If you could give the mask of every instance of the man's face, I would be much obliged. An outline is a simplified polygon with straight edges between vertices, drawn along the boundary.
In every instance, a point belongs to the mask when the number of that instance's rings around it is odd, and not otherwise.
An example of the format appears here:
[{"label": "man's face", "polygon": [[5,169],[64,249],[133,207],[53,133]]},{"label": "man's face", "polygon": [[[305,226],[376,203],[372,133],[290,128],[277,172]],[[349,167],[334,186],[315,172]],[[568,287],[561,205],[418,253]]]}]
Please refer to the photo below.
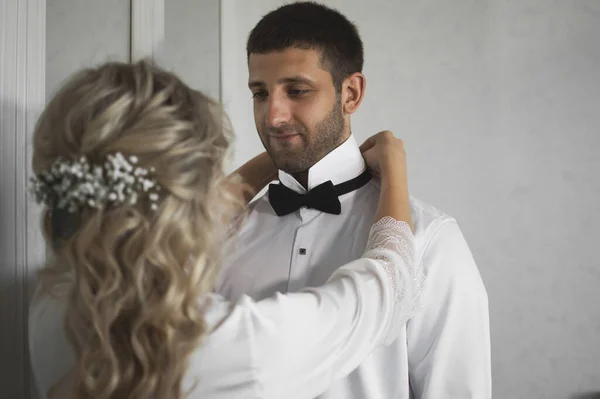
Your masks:
[{"label": "man's face", "polygon": [[307,170],[335,148],[345,141],[350,133],[346,131],[340,96],[336,93],[330,73],[321,66],[319,51],[291,48],[284,51],[261,54],[251,54],[249,60],[249,87],[253,95],[255,124],[262,143],[278,168],[290,173],[299,173]]}]

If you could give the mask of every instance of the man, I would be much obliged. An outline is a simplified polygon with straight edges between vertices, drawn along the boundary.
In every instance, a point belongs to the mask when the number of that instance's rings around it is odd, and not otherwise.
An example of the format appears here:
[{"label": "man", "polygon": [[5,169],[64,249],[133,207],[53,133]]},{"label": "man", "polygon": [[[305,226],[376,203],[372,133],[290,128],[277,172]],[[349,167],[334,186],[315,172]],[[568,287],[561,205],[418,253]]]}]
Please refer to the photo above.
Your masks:
[{"label": "man", "polygon": [[[272,185],[268,194],[254,201],[247,221],[232,246],[217,284],[217,291],[233,300],[245,294],[259,300],[278,292],[291,292],[324,283],[337,267],[362,255],[377,206],[379,185],[376,179],[370,179],[358,146],[350,130],[350,117],[358,108],[363,98],[366,82],[363,73],[363,46],[355,26],[335,10],[311,2],[290,4],[279,8],[264,16],[251,32],[247,44],[250,89],[253,93],[255,122],[261,141],[279,170],[280,185]],[[423,306],[409,322],[398,340],[389,346],[378,349],[344,380],[335,382],[322,399],[410,399],[491,398],[491,371],[488,303],[486,291],[468,246],[455,219],[416,199],[411,200],[417,252],[427,278],[423,298]],[[327,197],[333,185],[339,197]]]}]

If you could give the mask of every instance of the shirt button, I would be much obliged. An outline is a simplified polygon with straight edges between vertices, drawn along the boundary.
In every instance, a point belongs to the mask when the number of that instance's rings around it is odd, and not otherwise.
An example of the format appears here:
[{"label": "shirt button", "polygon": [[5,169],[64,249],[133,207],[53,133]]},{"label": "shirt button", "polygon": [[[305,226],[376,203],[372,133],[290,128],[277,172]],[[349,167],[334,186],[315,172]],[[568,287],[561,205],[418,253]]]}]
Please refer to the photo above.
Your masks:
[{"label": "shirt button", "polygon": [[305,255],[306,253],[306,249],[304,248],[300,248],[299,250],[299,254],[301,255]]}]

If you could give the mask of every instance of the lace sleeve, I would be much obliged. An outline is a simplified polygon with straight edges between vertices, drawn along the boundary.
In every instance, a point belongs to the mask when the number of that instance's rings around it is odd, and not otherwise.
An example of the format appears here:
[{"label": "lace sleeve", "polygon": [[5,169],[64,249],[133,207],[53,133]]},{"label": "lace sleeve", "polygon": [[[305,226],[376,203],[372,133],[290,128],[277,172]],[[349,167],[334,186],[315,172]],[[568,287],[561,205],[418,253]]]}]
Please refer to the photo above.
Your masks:
[{"label": "lace sleeve", "polygon": [[379,261],[382,265],[391,282],[395,298],[394,323],[388,335],[387,343],[397,337],[398,329],[406,323],[422,305],[422,295],[425,278],[421,262],[415,258],[414,236],[410,227],[406,222],[398,221],[390,217],[385,217],[373,225],[371,229],[364,257],[370,258]]}]

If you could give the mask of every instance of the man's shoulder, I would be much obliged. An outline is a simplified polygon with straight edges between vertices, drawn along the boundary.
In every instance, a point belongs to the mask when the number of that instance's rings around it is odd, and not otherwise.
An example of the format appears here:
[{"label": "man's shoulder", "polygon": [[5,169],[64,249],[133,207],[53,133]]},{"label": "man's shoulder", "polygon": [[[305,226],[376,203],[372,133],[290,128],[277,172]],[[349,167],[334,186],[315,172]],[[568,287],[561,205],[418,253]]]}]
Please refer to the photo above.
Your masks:
[{"label": "man's shoulder", "polygon": [[456,223],[456,219],[443,211],[437,207],[419,199],[411,196],[410,198],[411,210],[415,232],[415,236],[418,238],[422,236],[432,236],[439,227],[446,223]]},{"label": "man's shoulder", "polygon": [[[410,198],[411,213],[415,230],[415,236],[417,237],[430,233],[446,222],[456,222],[456,219],[437,207],[411,195]],[[376,179],[373,179],[366,188],[371,195],[376,192],[378,193],[381,187],[380,181]],[[377,207],[379,196],[379,194],[366,197],[366,200],[372,202],[373,207]]]},{"label": "man's shoulder", "polygon": [[418,199],[411,198],[411,205],[415,230],[415,241],[418,253],[423,262],[424,271],[430,276],[436,276],[430,280],[430,284],[436,286],[436,289],[441,290],[443,286],[450,287],[458,284],[467,285],[469,293],[473,291],[474,287],[484,287],[480,292],[485,295],[485,289],[471,250],[456,219],[439,209]]},{"label": "man's shoulder", "polygon": [[262,215],[271,215],[276,216],[269,202],[268,191],[255,198],[249,203],[247,213],[249,216],[257,214]]}]

